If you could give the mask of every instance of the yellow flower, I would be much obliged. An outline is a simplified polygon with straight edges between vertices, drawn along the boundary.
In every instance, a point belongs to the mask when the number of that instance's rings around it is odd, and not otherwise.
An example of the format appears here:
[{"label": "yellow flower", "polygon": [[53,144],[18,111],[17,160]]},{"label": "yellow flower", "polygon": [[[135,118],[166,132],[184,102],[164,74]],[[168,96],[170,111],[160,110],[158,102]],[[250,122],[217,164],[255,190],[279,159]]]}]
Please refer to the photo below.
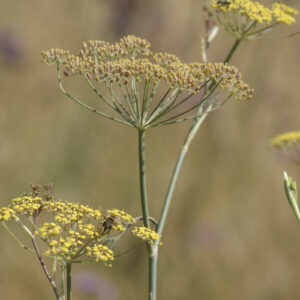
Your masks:
[{"label": "yellow flower", "polygon": [[13,209],[19,214],[24,214],[33,215],[39,209],[40,209],[43,203],[43,199],[39,197],[25,196],[17,198],[13,199],[12,200],[12,209]]},{"label": "yellow flower", "polygon": [[52,223],[45,222],[37,232],[43,237],[48,237],[50,238],[60,234],[62,229],[60,226],[55,223],[52,222]]},{"label": "yellow flower", "polygon": [[278,23],[282,23],[288,25],[290,25],[295,22],[295,18],[293,16],[298,14],[298,11],[295,9],[283,4],[275,3],[274,3],[272,7],[272,13],[274,17]]},{"label": "yellow flower", "polygon": [[[135,219],[123,210],[115,209],[108,210],[104,213],[98,209],[94,209],[86,205],[64,201],[56,201],[52,198],[47,196],[43,198],[30,196],[24,196],[12,199],[11,204],[5,207],[0,207],[0,221],[4,222],[12,220],[16,221],[33,237],[40,238],[47,246],[43,253],[46,255],[54,258],[61,262],[72,261],[78,261],[88,256],[92,261],[103,261],[107,266],[111,266],[110,262],[114,260],[114,254],[112,250],[112,244],[105,244],[110,238],[110,233],[114,237],[118,237],[133,224],[136,223]],[[141,227],[137,227],[132,231],[135,235],[152,244],[154,242],[159,240],[158,234],[151,230]],[[109,219],[113,222],[106,224],[109,228],[104,234],[105,224]],[[34,226],[31,228],[25,223],[27,217],[31,226],[34,219]],[[128,51],[132,51],[135,45],[128,45]],[[44,220],[43,224],[39,220]],[[145,44],[145,52],[147,48]]]},{"label": "yellow flower", "polygon": [[272,139],[270,143],[272,144],[270,145],[277,148],[281,148],[285,146],[290,146],[296,144],[300,142],[300,131],[296,131],[292,132],[288,132],[277,136]]},{"label": "yellow flower", "polygon": [[7,207],[3,207],[1,208],[0,209],[0,221],[7,221],[11,219],[15,213],[15,211],[11,208]]},{"label": "yellow flower", "polygon": [[211,8],[215,11],[215,15],[220,24],[231,34],[239,38],[247,39],[254,38],[269,30],[277,24],[282,24],[289,25],[295,22],[294,15],[298,14],[297,10],[288,6],[283,4],[275,3],[272,5],[272,9],[270,9],[257,2],[249,0],[231,0],[225,1],[211,0]]},{"label": "yellow flower", "polygon": [[224,5],[223,1],[212,0],[212,7],[217,11],[219,11],[225,14],[232,12],[236,14],[240,14],[246,18],[244,22],[248,23],[249,20],[256,21],[259,23],[263,23],[268,24],[272,21],[272,14],[270,10],[259,3],[248,0],[231,0],[227,2],[229,3]]},{"label": "yellow flower", "polygon": [[150,229],[143,226],[141,227],[134,227],[134,229],[132,231],[133,234],[139,238],[140,238],[150,244],[152,244],[155,242],[160,240],[160,235],[158,234],[154,231]]},{"label": "yellow flower", "polygon": [[126,222],[124,223],[132,224],[136,222],[134,218],[130,215],[123,211],[123,210],[114,209],[112,210],[107,210],[107,212],[110,216],[117,217],[122,221]]},{"label": "yellow flower", "polygon": [[87,247],[87,255],[94,258],[97,261],[101,260],[105,262],[114,260],[114,256],[113,251],[106,246],[101,244],[99,244],[89,247]]}]

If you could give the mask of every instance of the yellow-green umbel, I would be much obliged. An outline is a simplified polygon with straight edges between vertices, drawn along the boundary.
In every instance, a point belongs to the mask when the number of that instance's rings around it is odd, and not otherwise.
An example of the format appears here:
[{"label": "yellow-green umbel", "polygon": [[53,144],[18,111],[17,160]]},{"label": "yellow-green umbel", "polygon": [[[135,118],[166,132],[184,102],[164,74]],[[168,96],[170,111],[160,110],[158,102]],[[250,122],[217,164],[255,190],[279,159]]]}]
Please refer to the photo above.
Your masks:
[{"label": "yellow-green umbel", "polygon": [[282,148],[286,146],[289,146],[297,144],[300,142],[300,131],[291,131],[293,132],[289,132],[282,134],[281,134],[275,137],[270,141],[271,145],[272,146],[278,148]]},{"label": "yellow-green umbel", "polygon": [[[144,39],[130,35],[120,39],[117,43],[113,44],[103,41],[92,41],[84,42],[77,55],[69,54],[69,50],[53,49],[42,53],[44,63],[49,64],[57,63],[59,85],[63,92],[74,101],[105,117],[139,129],[170,124],[194,118],[198,108],[206,102],[214,103],[214,107],[233,96],[239,100],[252,98],[253,90],[241,80],[241,75],[236,68],[222,63],[184,63],[173,54],[153,52],[150,48],[150,43]],[[65,90],[62,84],[60,71],[62,66],[64,68],[63,73],[68,77],[81,76],[106,106],[107,110],[103,107],[96,109],[86,104],[86,102],[78,99]],[[216,90],[222,100],[217,101]]]},{"label": "yellow-green umbel", "polygon": [[274,3],[271,8],[268,8],[258,2],[256,2],[249,0],[233,0],[225,1],[211,0],[211,6],[219,23],[231,34],[237,38],[246,39],[252,39],[257,37],[273,28],[273,27],[281,24],[290,25],[296,21],[294,16],[298,14],[297,10],[284,4],[278,3]]},{"label": "yellow-green umbel", "polygon": [[[105,242],[110,236],[124,231],[136,222],[134,218],[122,210],[114,209],[104,212],[98,209],[94,209],[86,205],[63,201],[46,200],[40,197],[26,196],[16,198],[12,199],[11,204],[5,207],[0,207],[0,221],[8,224],[9,221],[15,221],[22,224],[23,229],[27,228],[26,232],[41,238],[46,246],[44,254],[55,259],[70,262],[81,259],[86,255],[91,260],[97,261],[101,260],[110,266],[110,261],[114,260],[114,255],[113,250],[108,247]],[[36,218],[43,214],[43,220],[48,218],[48,221],[39,222],[35,222],[33,231],[28,229],[31,226],[25,225],[26,219],[31,220]],[[153,231],[149,229],[147,242],[153,242],[159,240],[160,237]],[[113,218],[113,226],[110,227],[108,232],[104,232],[103,223],[108,217]],[[134,235],[145,240],[145,236],[134,233]],[[143,231],[144,226],[135,228],[135,230]]]}]

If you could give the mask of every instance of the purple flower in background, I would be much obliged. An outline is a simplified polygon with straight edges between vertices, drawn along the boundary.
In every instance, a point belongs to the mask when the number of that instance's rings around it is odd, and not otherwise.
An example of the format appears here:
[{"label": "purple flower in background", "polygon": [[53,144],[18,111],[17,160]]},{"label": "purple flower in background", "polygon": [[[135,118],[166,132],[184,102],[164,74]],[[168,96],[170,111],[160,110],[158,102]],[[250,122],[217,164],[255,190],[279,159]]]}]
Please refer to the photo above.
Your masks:
[{"label": "purple flower in background", "polygon": [[0,32],[0,60],[10,64],[17,64],[19,63],[23,53],[23,48],[20,40],[16,33],[11,30],[3,30],[1,31]]},{"label": "purple flower in background", "polygon": [[104,299],[117,300],[119,292],[117,288],[113,282],[103,277],[97,273],[90,271],[85,271],[87,272],[82,272],[74,276],[74,291],[84,295],[90,295],[96,297],[96,299]]}]

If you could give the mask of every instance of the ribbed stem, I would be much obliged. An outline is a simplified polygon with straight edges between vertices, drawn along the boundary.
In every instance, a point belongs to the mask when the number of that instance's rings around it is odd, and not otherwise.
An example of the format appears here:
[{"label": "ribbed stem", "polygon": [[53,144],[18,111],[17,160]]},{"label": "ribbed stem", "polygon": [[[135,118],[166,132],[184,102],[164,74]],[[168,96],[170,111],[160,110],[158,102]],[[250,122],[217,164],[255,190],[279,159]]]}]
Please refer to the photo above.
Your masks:
[{"label": "ribbed stem", "polygon": [[[140,184],[141,202],[142,210],[144,225],[145,227],[150,228],[149,212],[148,205],[147,197],[146,176],[145,151],[145,130],[142,128],[138,130],[138,137],[139,159],[139,170]],[[154,246],[147,244],[148,262],[149,267],[148,274],[148,300],[156,300],[156,292],[157,270],[157,246]]]},{"label": "ribbed stem", "polygon": [[148,203],[147,198],[146,176],[145,153],[145,130],[143,129],[139,129],[138,131],[139,155],[139,168],[140,186],[140,190],[141,202],[143,218],[145,227],[150,228],[149,215]]}]

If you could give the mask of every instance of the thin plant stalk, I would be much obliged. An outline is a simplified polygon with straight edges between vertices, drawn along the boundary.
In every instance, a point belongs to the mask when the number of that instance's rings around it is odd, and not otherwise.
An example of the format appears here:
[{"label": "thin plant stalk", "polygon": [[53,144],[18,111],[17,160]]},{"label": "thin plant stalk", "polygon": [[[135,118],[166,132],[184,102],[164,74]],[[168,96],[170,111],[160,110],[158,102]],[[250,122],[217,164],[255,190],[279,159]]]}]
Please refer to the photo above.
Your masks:
[{"label": "thin plant stalk", "polygon": [[9,233],[17,242],[20,246],[26,250],[28,250],[35,253],[36,252],[32,249],[24,245],[16,236],[5,223],[5,222],[2,221],[1,223],[3,226]]},{"label": "thin plant stalk", "polygon": [[[248,35],[247,34],[254,26],[255,28],[256,22],[253,22],[248,25],[248,26],[244,31],[242,36],[236,39],[236,40],[233,45],[224,61],[224,63],[228,63],[231,59],[236,50],[240,43],[246,39]],[[254,33],[251,33],[251,36],[259,33],[260,31],[258,31]],[[262,30],[261,29],[261,32],[266,29],[266,30],[270,28],[268,27],[267,27]]]},{"label": "thin plant stalk", "polygon": [[62,299],[61,295],[60,295],[55,283],[51,277],[48,271],[40,253],[35,239],[35,237],[34,235],[32,239],[33,245],[34,247],[39,261],[46,276],[51,285],[57,300],[62,300]]},{"label": "thin plant stalk", "polygon": [[72,267],[72,263],[68,263],[66,264],[67,274],[67,300],[71,300],[72,298],[71,287],[72,289],[71,275]]},{"label": "thin plant stalk", "polygon": [[165,200],[163,206],[161,215],[159,221],[157,231],[157,233],[161,235],[164,227],[169,208],[172,198],[178,177],[179,174],[182,166],[183,161],[188,151],[190,145],[198,130],[205,119],[209,113],[211,107],[209,107],[203,112],[198,112],[201,114],[200,117],[197,117],[196,120],[191,127],[182,147],[175,166],[170,182]]},{"label": "thin plant stalk", "polygon": [[62,300],[65,300],[65,264],[64,262],[61,266],[61,280],[60,284],[61,283],[60,287],[62,295]]},{"label": "thin plant stalk", "polygon": [[[181,149],[171,178],[163,207],[157,229],[157,233],[160,234],[162,233],[169,208],[173,194],[177,179],[185,156],[189,148],[191,142],[204,120],[207,116],[211,108],[211,104],[204,112],[202,106],[199,107],[198,113],[193,122],[191,126]],[[237,39],[230,50],[224,62],[224,63],[229,62],[240,43],[243,39]],[[214,86],[210,86],[209,90],[214,89]]]},{"label": "thin plant stalk", "polygon": [[228,63],[231,59],[235,51],[239,45],[242,41],[242,39],[240,38],[238,39],[236,39],[236,40],[228,54],[224,61],[224,63]]},{"label": "thin plant stalk", "polygon": [[69,98],[76,103],[89,110],[104,117],[115,121],[126,125],[132,127],[134,127],[129,123],[118,119],[101,112],[94,108],[86,104],[80,100],[74,97],[65,90],[62,84],[62,82],[60,72],[60,65],[58,61],[57,64],[57,74],[58,84],[62,92]]}]

